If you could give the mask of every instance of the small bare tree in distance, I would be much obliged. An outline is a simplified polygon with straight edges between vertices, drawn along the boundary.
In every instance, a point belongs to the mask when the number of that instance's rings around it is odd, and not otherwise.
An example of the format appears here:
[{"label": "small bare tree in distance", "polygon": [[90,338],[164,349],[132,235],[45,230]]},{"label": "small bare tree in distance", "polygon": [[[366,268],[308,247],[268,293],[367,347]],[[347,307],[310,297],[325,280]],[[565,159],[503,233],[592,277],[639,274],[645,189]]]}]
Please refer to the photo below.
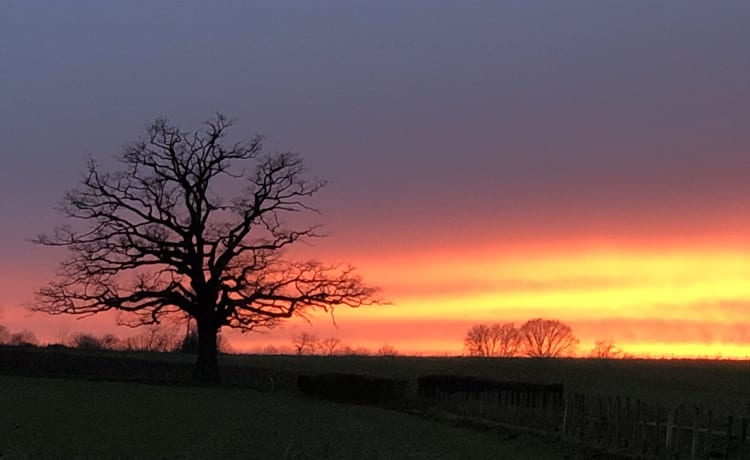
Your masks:
[{"label": "small bare tree in distance", "polygon": [[597,340],[593,348],[589,353],[589,357],[605,359],[615,359],[619,358],[623,356],[623,352],[620,348],[616,346],[614,340]]},{"label": "small bare tree in distance", "polygon": [[[58,278],[39,290],[33,309],[51,314],[91,315],[106,311],[121,311],[126,325],[135,326],[158,323],[163,317],[192,317],[197,325],[199,343],[194,378],[205,383],[218,382],[217,335],[223,326],[246,331],[275,326],[292,316],[303,316],[312,309],[328,311],[339,305],[354,307],[378,302],[378,290],[365,284],[351,267],[285,259],[286,250],[298,242],[322,236],[317,225],[300,225],[302,214],[316,211],[310,201],[326,183],[319,179],[308,179],[302,159],[297,153],[264,153],[260,135],[245,142],[227,142],[226,137],[232,121],[219,114],[197,131],[183,131],[161,117],[148,125],[145,136],[125,147],[118,158],[120,169],[110,173],[91,158],[79,186],[65,194],[60,209],[68,221],[53,232],[36,237],[36,244],[68,248],[70,257],[61,264]],[[294,215],[294,226],[284,222]]]},{"label": "small bare tree in distance", "polygon": [[11,335],[7,328],[3,325],[0,325],[0,344],[6,344],[10,342]]},{"label": "small bare tree in distance", "polygon": [[478,324],[471,327],[465,336],[464,343],[469,355],[474,356],[493,357],[491,356],[504,357],[511,357],[516,355],[519,344],[519,336],[518,331],[512,323],[496,323],[491,325],[483,324]]},{"label": "small bare tree in distance", "polygon": [[9,342],[10,344],[18,346],[35,346],[39,343],[34,333],[25,329],[18,332],[11,334]]},{"label": "small bare tree in distance", "polygon": [[530,320],[523,324],[519,330],[519,334],[521,338],[521,345],[524,352],[527,356],[534,357],[557,357],[573,353],[579,342],[573,333],[571,327],[558,320],[551,320],[539,318]]},{"label": "small bare tree in distance", "polygon": [[393,346],[389,344],[385,344],[376,350],[375,355],[380,356],[389,357],[393,357],[398,356],[398,352],[396,348]]},{"label": "small bare tree in distance", "polygon": [[306,332],[302,332],[304,333],[297,334],[292,337],[292,343],[296,353],[299,356],[306,354],[315,354],[318,347],[319,341],[318,337],[316,335]]},{"label": "small bare tree in distance", "polygon": [[323,354],[331,356],[336,354],[343,349],[343,345],[340,339],[333,337],[328,337],[320,341],[319,346]]}]

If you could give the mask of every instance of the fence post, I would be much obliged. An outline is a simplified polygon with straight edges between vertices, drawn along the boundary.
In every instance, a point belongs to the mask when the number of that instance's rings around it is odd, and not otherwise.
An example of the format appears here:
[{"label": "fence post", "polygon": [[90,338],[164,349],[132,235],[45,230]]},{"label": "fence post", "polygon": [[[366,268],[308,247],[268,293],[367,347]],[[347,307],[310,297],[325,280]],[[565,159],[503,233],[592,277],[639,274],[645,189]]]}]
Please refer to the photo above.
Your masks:
[{"label": "fence post", "polygon": [[651,406],[646,405],[645,403],[639,402],[641,406],[642,411],[641,412],[643,415],[641,423],[641,440],[643,443],[643,448],[641,451],[642,456],[648,454],[648,424],[651,417]]},{"label": "fence post", "polygon": [[579,417],[579,437],[581,442],[583,442],[585,437],[586,415],[586,401],[585,394],[579,394],[579,405],[578,409]]},{"label": "fence post", "polygon": [[656,406],[655,408],[655,421],[654,425],[655,435],[655,453],[657,457],[661,454],[662,450],[662,442],[660,434],[660,424],[661,420],[660,418],[661,412],[660,407]]},{"label": "fence post", "polygon": [[691,449],[690,460],[697,460],[698,449],[699,423],[700,413],[700,409],[696,406],[694,413],[692,432]]},{"label": "fence post", "polygon": [[615,447],[618,448],[621,446],[621,429],[622,401],[619,395],[616,398],[616,412],[615,417],[616,415],[615,430]]},{"label": "fence post", "polygon": [[745,443],[747,431],[747,420],[746,416],[741,418],[740,445],[740,460],[745,460]]},{"label": "fence post", "polygon": [[616,432],[617,426],[615,406],[615,398],[610,395],[607,399],[606,416],[607,438],[607,445],[611,447],[615,446],[616,440]]},{"label": "fence post", "polygon": [[613,430],[614,426],[613,419],[613,412],[612,408],[613,404],[612,402],[613,398],[608,395],[604,401],[604,405],[603,410],[601,414],[600,421],[600,428],[604,433],[604,440],[605,446],[610,447],[613,442]]},{"label": "fence post", "polygon": [[712,432],[713,414],[710,409],[708,412],[708,418],[706,430],[706,460],[710,460],[712,448],[711,443],[712,445]]},{"label": "fence post", "polygon": [[625,416],[626,432],[624,437],[625,447],[631,449],[634,444],[633,440],[634,434],[634,428],[636,421],[633,416],[630,397],[626,397],[625,404]]},{"label": "fence post", "polygon": [[605,427],[606,425],[605,418],[605,414],[604,403],[603,398],[601,394],[597,394],[594,402],[592,399],[592,416],[594,416],[594,424],[595,432],[594,434],[596,442],[601,445],[603,443]]},{"label": "fence post", "polygon": [[729,415],[727,419],[726,438],[725,459],[730,459],[731,444],[732,436],[733,420],[733,416]]},{"label": "fence post", "polygon": [[665,452],[668,454],[671,450],[672,446],[672,442],[674,422],[674,412],[670,409],[667,414],[667,418],[665,426],[666,430],[665,437]]}]

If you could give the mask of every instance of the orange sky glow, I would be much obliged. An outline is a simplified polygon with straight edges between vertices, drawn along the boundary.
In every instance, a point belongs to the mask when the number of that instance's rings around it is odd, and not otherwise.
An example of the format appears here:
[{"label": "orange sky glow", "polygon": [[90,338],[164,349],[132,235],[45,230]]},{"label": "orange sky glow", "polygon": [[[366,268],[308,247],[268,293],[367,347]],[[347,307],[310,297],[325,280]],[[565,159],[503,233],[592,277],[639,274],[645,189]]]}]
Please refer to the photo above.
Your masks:
[{"label": "orange sky glow", "polygon": [[[8,96],[0,106],[0,126],[4,126],[0,183],[0,324],[12,331],[29,329],[44,343],[58,342],[78,332],[127,336],[139,332],[117,325],[116,313],[81,319],[32,314],[25,308],[66,256],[65,249],[33,246],[28,239],[68,222],[52,208],[76,184],[89,156],[118,170],[111,156],[143,134],[143,124],[161,115],[189,132],[218,110],[237,122],[227,140],[245,140],[263,133],[267,152],[299,151],[310,175],[329,182],[310,202],[322,212],[282,216],[286,226],[321,224],[329,237],[290,249],[289,257],[354,265],[367,283],[380,286],[390,305],[335,309],[335,321],[322,311],[261,333],[224,332],[236,351],[253,352],[269,345],[292,349],[291,337],[304,331],[375,351],[386,343],[407,354],[461,355],[466,331],[476,323],[522,322],[539,317],[567,322],[581,341],[576,356],[585,356],[597,340],[612,340],[626,353],[637,356],[750,358],[750,86],[747,82],[750,2],[588,2],[587,6],[562,2],[365,2],[308,2],[294,9],[275,2],[237,2],[218,8],[187,1],[177,10],[164,5],[146,9],[115,1],[98,9],[15,1],[0,13],[0,43],[11,43],[0,62],[0,86]],[[228,182],[227,200],[244,185]],[[210,59],[209,65],[195,66],[195,57]],[[213,191],[224,197],[223,181]],[[247,18],[262,18],[247,28]]]},{"label": "orange sky glow", "polygon": [[[312,314],[310,323],[297,318],[275,330],[260,333],[228,334],[235,351],[254,351],[268,345],[289,348],[293,334],[310,332],[320,337],[337,337],[348,345],[374,350],[387,343],[403,353],[462,355],[464,333],[471,325],[483,322],[512,322],[517,325],[536,317],[558,319],[570,324],[581,342],[577,354],[584,356],[596,340],[611,339],[629,355],[658,357],[707,357],[742,358],[750,356],[750,249],[736,241],[720,243],[703,240],[688,244],[641,243],[618,244],[587,241],[518,245],[507,247],[487,245],[465,246],[461,248],[372,253],[343,251],[339,258],[352,262],[369,282],[381,286],[390,304],[356,309],[337,308],[334,321],[325,313]],[[131,329],[115,327],[112,314],[82,320],[29,314],[22,309],[5,306],[0,312],[0,322],[13,330],[27,327],[47,343],[77,331],[112,332],[122,336],[132,334]],[[17,298],[27,302],[32,289],[52,274],[52,269],[15,280]],[[330,257],[337,245],[334,238],[318,249]],[[6,280],[15,278],[14,274],[5,273]]]}]

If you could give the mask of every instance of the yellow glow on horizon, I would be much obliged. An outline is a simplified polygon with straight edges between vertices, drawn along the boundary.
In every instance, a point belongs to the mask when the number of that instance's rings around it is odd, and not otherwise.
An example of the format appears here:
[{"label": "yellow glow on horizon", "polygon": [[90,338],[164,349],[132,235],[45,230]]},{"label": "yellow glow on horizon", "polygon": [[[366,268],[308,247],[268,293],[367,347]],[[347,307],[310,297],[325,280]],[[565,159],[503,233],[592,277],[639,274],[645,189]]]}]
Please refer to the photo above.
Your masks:
[{"label": "yellow glow on horizon", "polygon": [[[627,353],[638,356],[663,357],[708,357],[743,358],[750,355],[750,245],[667,248],[643,245],[621,246],[583,245],[555,248],[550,244],[544,248],[472,248],[416,253],[388,253],[354,261],[366,282],[383,287],[384,296],[392,301],[392,305],[336,309],[336,328],[327,313],[312,314],[312,324],[299,319],[264,334],[232,335],[230,339],[238,351],[251,351],[263,345],[290,346],[291,336],[300,331],[310,331],[321,337],[338,337],[347,345],[375,350],[386,343],[404,353],[459,355],[463,353],[463,336],[470,325],[482,322],[514,322],[517,326],[526,320],[538,317],[558,319],[571,325],[581,342],[577,355],[585,356],[596,340],[611,339]],[[71,332],[90,330],[95,333],[112,332],[123,337],[132,332],[106,328],[115,321],[112,316],[102,315],[80,322],[70,317],[68,323],[57,322],[64,318],[37,317],[32,327],[23,326],[22,310],[5,308],[3,323],[12,330],[33,329],[42,341],[56,341],[62,327]]]},{"label": "yellow glow on horizon", "polygon": [[[740,323],[750,325],[750,308],[743,308],[745,302],[750,306],[750,250],[698,248],[677,250],[619,248],[602,250],[595,248],[587,250],[517,253],[493,251],[456,254],[456,258],[447,258],[444,254],[426,255],[379,264],[374,260],[367,275],[383,286],[386,294],[394,292],[391,306],[367,308],[357,312],[358,320],[398,321],[427,321],[431,320],[488,322],[503,321],[519,322],[536,317],[553,318],[568,322],[599,320],[616,324],[617,320],[693,321],[697,325],[685,332],[693,334],[703,321],[732,325]],[[684,343],[672,336],[667,344],[659,338],[659,328],[651,328],[647,341],[622,347],[629,353],[654,356],[750,356],[750,344],[696,342],[696,337],[685,337]],[[451,347],[459,354],[462,337],[448,337],[436,351],[444,353]],[[604,338],[578,334],[583,344]],[[587,351],[581,346],[579,356]]]},{"label": "yellow glow on horizon", "polygon": [[[716,301],[750,299],[750,254],[690,252],[680,254],[594,253],[551,258],[531,255],[527,260],[509,259],[454,261],[442,264],[436,260],[426,268],[403,265],[398,268],[391,268],[384,287],[388,293],[390,283],[396,284],[400,293],[393,306],[368,310],[366,314],[376,317],[435,317],[465,317],[468,313],[482,317],[503,310],[551,312],[557,311],[571,317],[607,317],[613,312],[618,312],[630,318],[653,317],[653,308],[660,306],[674,307],[661,312],[660,318],[684,318],[686,307],[697,304],[709,304]],[[465,289],[461,287],[475,284],[481,280],[482,290]],[[455,292],[445,292],[440,286],[456,286]],[[435,286],[436,294],[430,295],[425,286]],[[416,293],[410,295],[410,286]]]},{"label": "yellow glow on horizon", "polygon": [[627,344],[622,347],[626,355],[638,357],[663,358],[672,358],[721,359],[750,359],[750,344],[712,343],[696,343],[692,342],[680,343],[671,343],[667,344],[658,342],[650,343]]}]

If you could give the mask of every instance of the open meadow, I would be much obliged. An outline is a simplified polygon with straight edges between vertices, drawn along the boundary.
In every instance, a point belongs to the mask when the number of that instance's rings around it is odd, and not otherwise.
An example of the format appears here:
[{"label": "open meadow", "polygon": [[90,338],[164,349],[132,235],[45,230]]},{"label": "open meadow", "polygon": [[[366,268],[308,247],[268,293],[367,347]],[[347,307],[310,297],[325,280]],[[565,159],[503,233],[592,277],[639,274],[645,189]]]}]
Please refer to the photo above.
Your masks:
[{"label": "open meadow", "polygon": [[[563,384],[566,391],[637,398],[649,403],[710,406],[717,411],[746,409],[750,398],[750,362],[737,360],[637,359],[563,359],[378,356],[313,356],[224,354],[219,357],[224,382],[232,385],[265,389],[295,389],[297,375],[333,372],[342,372],[408,380],[411,390],[417,377],[434,374],[450,374],[504,381]],[[179,383],[189,380],[195,356],[176,353],[109,351],[90,351],[65,348],[20,348],[0,345],[0,374],[46,376],[69,376],[121,381],[125,380],[161,383]]]},{"label": "open meadow", "polygon": [[24,347],[0,347],[0,458],[234,458],[283,459],[349,458],[398,459],[404,458],[445,459],[467,458],[552,459],[602,458],[551,438],[491,428],[461,428],[442,417],[417,416],[391,409],[318,400],[302,395],[297,388],[297,376],[339,372],[406,380],[408,397],[416,399],[416,379],[427,374],[471,376],[502,382],[562,383],[566,393],[619,396],[665,407],[698,406],[720,413],[748,416],[750,364],[740,361],[541,359],[487,359],[452,357],[413,357],[221,355],[223,387],[208,388],[188,386],[194,356],[175,353],[143,353]]},{"label": "open meadow", "polygon": [[507,439],[490,432],[485,433],[453,427],[393,411],[371,407],[312,400],[282,392],[273,393],[234,388],[173,387],[128,383],[0,376],[0,458],[17,459],[316,459],[561,459],[551,447],[542,444],[525,442],[523,437]]}]

